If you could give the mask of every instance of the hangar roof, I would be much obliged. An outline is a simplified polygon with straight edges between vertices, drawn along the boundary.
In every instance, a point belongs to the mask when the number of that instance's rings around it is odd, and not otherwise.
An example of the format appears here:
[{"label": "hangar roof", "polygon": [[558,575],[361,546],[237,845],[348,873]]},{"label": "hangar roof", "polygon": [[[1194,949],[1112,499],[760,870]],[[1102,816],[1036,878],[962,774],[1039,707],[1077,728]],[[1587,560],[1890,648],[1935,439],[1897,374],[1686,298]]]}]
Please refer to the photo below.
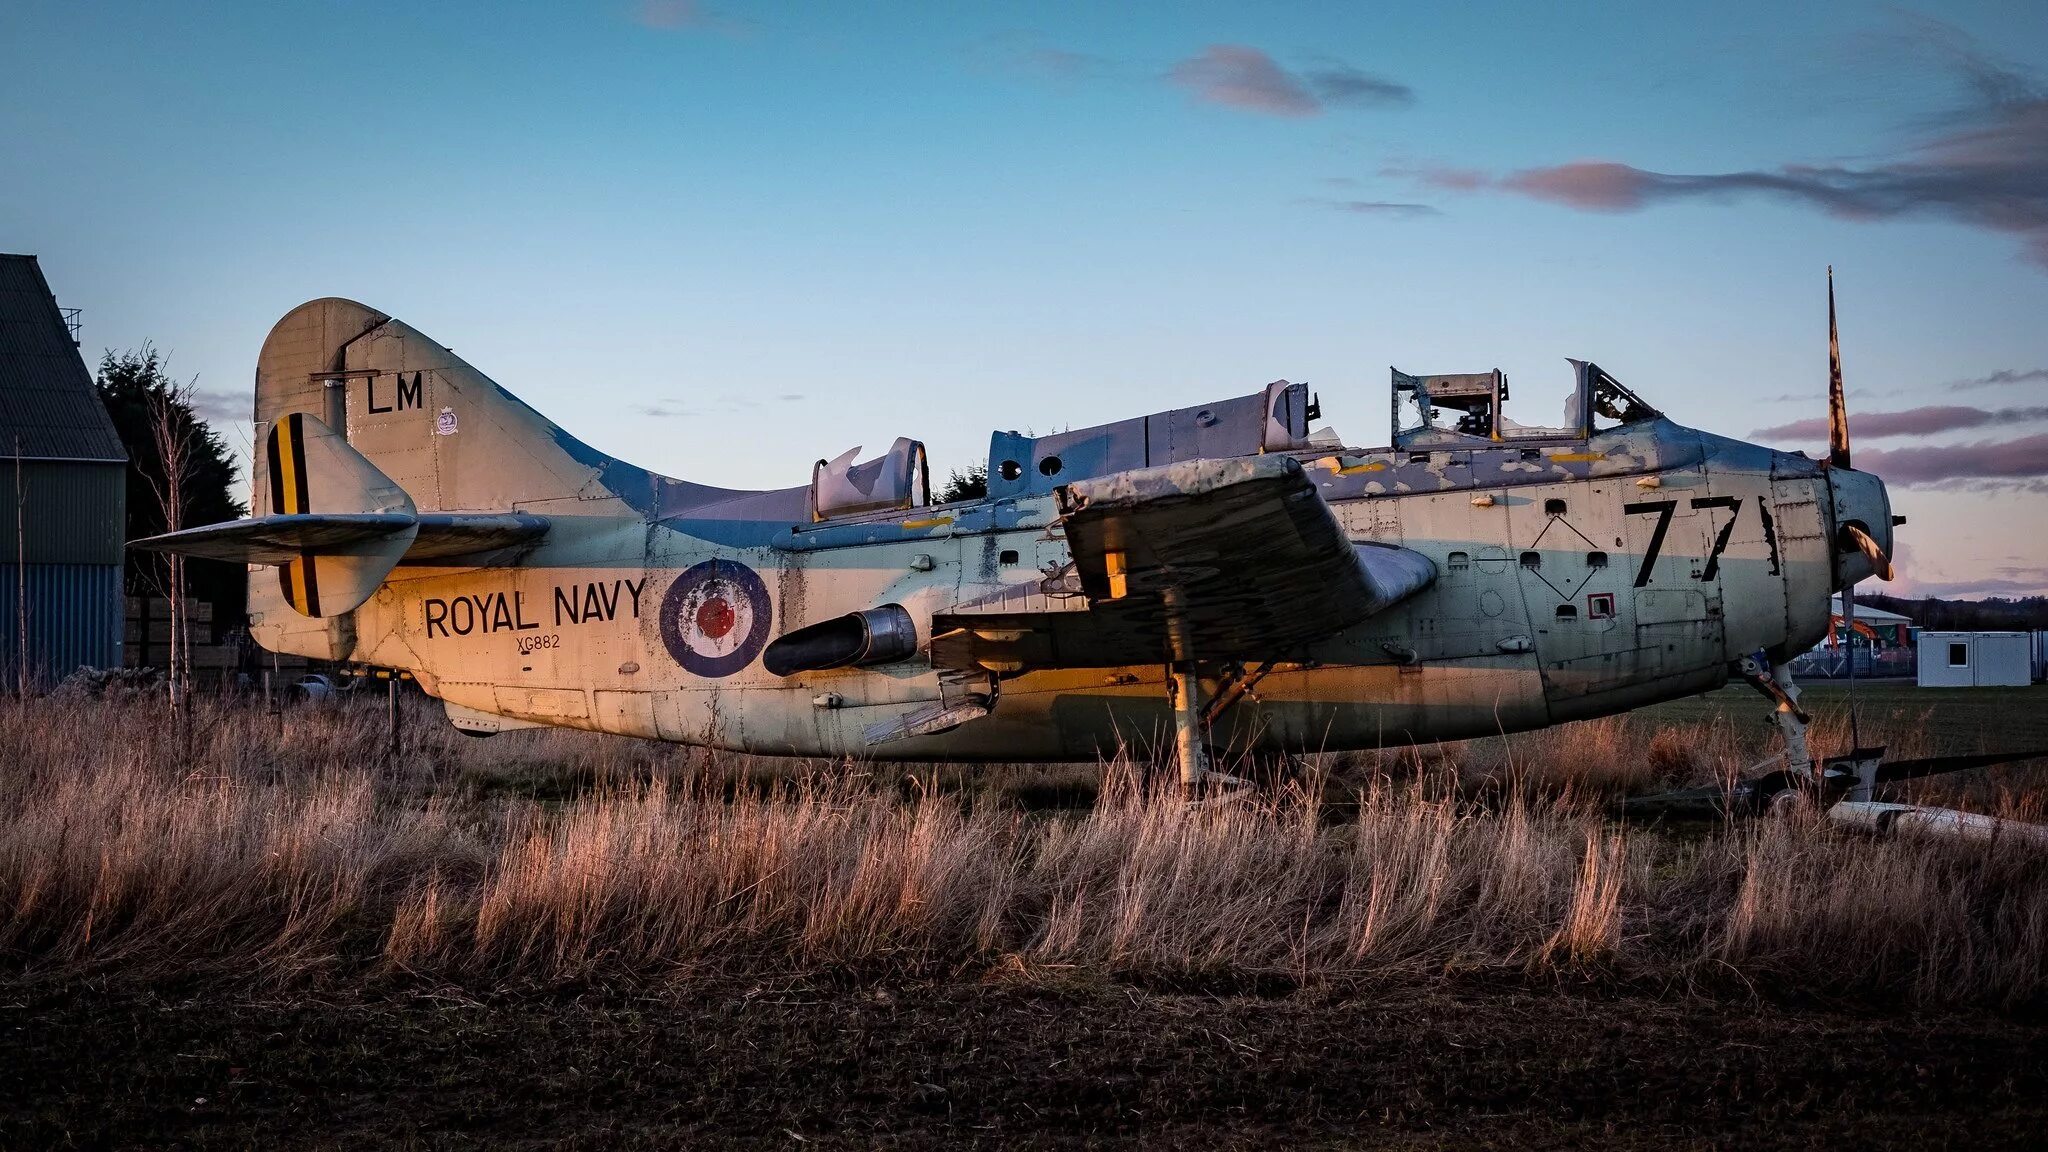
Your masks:
[{"label": "hangar roof", "polygon": [[[1855,611],[1856,618],[1859,622],[1875,626],[1896,624],[1915,625],[1909,617],[1873,606],[1859,603]],[[1843,614],[1843,604],[1841,594],[1835,593],[1831,601],[1831,613],[1839,619]]]},{"label": "hangar roof", "polygon": [[124,462],[127,457],[113,423],[99,399],[64,316],[32,255],[0,254],[0,459],[19,453],[25,459]]}]

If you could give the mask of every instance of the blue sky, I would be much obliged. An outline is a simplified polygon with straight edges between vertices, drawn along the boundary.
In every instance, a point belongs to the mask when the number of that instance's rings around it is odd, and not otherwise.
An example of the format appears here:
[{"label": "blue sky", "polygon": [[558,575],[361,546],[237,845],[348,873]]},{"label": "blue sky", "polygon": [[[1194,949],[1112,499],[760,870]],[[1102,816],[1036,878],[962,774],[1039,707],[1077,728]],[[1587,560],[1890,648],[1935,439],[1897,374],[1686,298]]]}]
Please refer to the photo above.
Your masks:
[{"label": "blue sky", "polygon": [[[1567,384],[1564,356],[1593,357],[1680,420],[1736,436],[1822,413],[1826,374],[1824,267],[1836,266],[1853,415],[1939,406],[2026,411],[2048,406],[2048,31],[2037,3],[1949,5],[1938,11],[1859,5],[1372,7],[1353,5],[768,5],[626,0],[599,4],[11,5],[0,16],[0,250],[36,252],[64,304],[84,307],[86,352],[153,341],[239,413],[262,334],[291,305],[322,294],[354,297],[422,328],[596,446],[658,470],[708,482],[763,487],[801,483],[813,459],[908,434],[928,441],[938,473],[981,459],[992,427],[1048,431],[1246,392],[1274,378],[1309,379],[1352,444],[1384,441],[1386,366],[1429,372],[1503,368],[1540,413]],[[1857,441],[1859,456],[1897,450],[1908,587],[1960,592],[2048,590],[2048,426],[2036,416],[1925,419],[1923,433]],[[1960,443],[1997,447],[1933,456],[1913,450]]]}]

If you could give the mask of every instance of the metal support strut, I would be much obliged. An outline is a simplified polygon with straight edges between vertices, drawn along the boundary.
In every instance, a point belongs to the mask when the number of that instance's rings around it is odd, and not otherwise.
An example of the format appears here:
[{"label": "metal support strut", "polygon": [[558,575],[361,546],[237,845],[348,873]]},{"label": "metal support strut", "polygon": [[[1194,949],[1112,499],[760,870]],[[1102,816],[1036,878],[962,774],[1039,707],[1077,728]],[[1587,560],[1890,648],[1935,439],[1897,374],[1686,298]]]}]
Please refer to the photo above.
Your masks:
[{"label": "metal support strut", "polygon": [[1208,774],[1207,754],[1202,729],[1203,721],[1199,670],[1194,658],[1182,593],[1177,587],[1169,586],[1163,591],[1168,637],[1171,650],[1170,681],[1178,759],[1183,787],[1191,794],[1199,791]]},{"label": "metal support strut", "polygon": [[1183,788],[1191,793],[1199,791],[1208,773],[1207,756],[1201,729],[1200,680],[1196,666],[1191,660],[1172,664],[1171,679],[1177,752]]},{"label": "metal support strut", "polygon": [[1798,704],[1799,690],[1792,678],[1789,667],[1773,667],[1764,653],[1760,651],[1744,657],[1738,663],[1738,669],[1744,680],[1776,704],[1774,717],[1780,728],[1785,742],[1784,760],[1786,770],[1797,777],[1810,780],[1815,773],[1807,738],[1810,716]]}]

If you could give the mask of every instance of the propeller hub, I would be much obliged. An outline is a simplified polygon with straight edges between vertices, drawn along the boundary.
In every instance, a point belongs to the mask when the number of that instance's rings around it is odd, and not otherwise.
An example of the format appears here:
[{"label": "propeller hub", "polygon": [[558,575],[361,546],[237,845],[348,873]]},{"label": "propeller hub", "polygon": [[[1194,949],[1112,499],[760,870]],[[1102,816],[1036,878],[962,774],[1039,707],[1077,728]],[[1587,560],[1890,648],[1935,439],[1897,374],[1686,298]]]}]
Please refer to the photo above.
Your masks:
[{"label": "propeller hub", "polygon": [[1875,475],[1850,469],[1829,469],[1834,504],[1834,539],[1837,590],[1873,576],[1888,580],[1893,576],[1890,558],[1894,550],[1891,508],[1883,482]]}]

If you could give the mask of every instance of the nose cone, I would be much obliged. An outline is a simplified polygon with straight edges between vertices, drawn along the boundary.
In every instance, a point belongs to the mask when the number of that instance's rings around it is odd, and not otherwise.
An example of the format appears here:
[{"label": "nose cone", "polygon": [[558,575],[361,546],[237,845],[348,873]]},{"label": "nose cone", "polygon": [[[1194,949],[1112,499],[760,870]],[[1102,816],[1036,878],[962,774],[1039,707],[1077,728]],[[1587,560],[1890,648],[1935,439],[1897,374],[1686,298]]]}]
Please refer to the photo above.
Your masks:
[{"label": "nose cone", "polygon": [[1880,573],[1880,565],[1862,550],[1852,529],[1867,534],[1884,557],[1889,558],[1894,550],[1892,515],[1886,490],[1881,480],[1874,474],[1837,467],[1829,472],[1834,499],[1834,541],[1836,553],[1836,587],[1840,589]]}]

